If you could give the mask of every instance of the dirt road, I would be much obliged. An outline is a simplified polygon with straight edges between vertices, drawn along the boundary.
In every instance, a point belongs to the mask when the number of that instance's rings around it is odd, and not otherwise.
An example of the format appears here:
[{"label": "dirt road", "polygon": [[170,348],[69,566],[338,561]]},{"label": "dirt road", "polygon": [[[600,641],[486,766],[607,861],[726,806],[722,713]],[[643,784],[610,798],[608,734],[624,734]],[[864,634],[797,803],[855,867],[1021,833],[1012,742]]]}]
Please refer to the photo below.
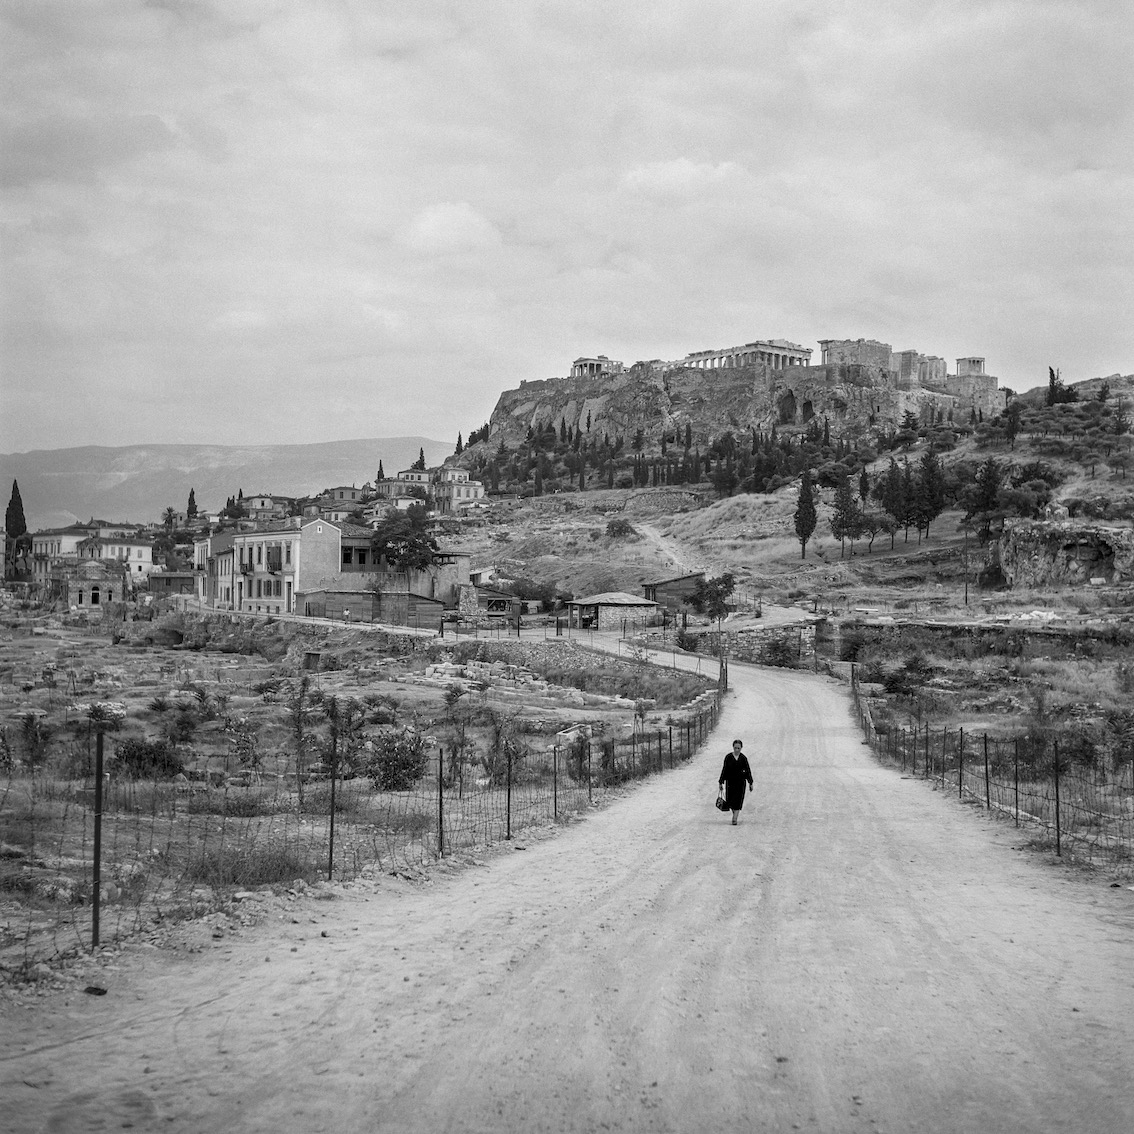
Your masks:
[{"label": "dirt road", "polygon": [[[1129,1134],[1134,1120],[1134,892],[1051,865],[1049,857],[1016,849],[1027,837],[873,761],[854,726],[842,690],[821,678],[732,666],[733,693],[711,750],[547,840],[531,841],[423,885],[391,881],[342,889],[334,900],[304,899],[242,937],[227,936],[188,959],[144,949],[108,976],[109,995],[47,998],[0,1019],[0,1126],[13,1131],[308,1132],[766,1131]],[[758,788],[735,828],[711,806],[721,757],[733,735],[743,736],[754,763]]]}]

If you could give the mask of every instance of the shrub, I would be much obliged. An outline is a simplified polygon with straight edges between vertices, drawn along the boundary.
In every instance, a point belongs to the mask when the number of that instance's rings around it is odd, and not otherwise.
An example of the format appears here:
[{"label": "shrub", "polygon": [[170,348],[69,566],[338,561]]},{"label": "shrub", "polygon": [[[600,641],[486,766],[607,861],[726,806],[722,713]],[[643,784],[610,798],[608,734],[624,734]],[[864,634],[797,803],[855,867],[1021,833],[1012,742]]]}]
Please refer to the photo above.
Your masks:
[{"label": "shrub", "polygon": [[797,647],[790,642],[786,637],[777,637],[766,642],[760,652],[760,661],[766,665],[790,668],[795,668],[797,664]]},{"label": "shrub", "polygon": [[[329,782],[310,786],[305,793],[300,810],[302,814],[329,815],[331,810],[331,788]],[[356,790],[345,790],[340,782],[335,795],[334,810],[336,815],[357,814],[364,810],[363,801]]]},{"label": "shrub", "polygon": [[406,730],[400,733],[386,733],[375,736],[373,740],[373,752],[366,764],[365,773],[378,791],[397,791],[410,789],[424,773],[427,760],[425,741],[421,735],[411,730]]},{"label": "shrub", "polygon": [[155,713],[161,714],[169,710],[170,704],[168,698],[164,695],[159,694],[154,696],[149,703],[149,709]]},{"label": "shrub", "polygon": [[608,537],[615,538],[625,538],[636,537],[637,533],[633,526],[626,520],[622,518],[616,518],[609,521],[606,526],[606,533]]},{"label": "shrub", "polygon": [[293,848],[279,843],[248,848],[231,845],[227,847],[203,850],[190,857],[186,867],[186,876],[191,880],[211,886],[235,886],[245,888],[257,885],[290,882],[297,878],[312,878],[321,866]]},{"label": "shrub", "polygon": [[197,814],[216,814],[224,817],[243,818],[278,814],[288,809],[286,802],[279,797],[245,789],[231,789],[221,793],[208,793],[189,798],[186,808],[187,812]]},{"label": "shrub", "polygon": [[134,779],[170,779],[184,772],[184,767],[180,758],[172,752],[165,741],[148,741],[131,738],[118,743],[116,750],[116,754],[120,767],[125,775]]}]

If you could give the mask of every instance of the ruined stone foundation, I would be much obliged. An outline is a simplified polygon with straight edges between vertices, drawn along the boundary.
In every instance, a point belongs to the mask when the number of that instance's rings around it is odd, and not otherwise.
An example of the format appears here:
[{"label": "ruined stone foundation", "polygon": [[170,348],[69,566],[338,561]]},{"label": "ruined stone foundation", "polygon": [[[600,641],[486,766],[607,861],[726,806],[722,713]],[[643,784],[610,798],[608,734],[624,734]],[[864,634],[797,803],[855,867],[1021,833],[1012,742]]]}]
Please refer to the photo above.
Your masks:
[{"label": "ruined stone foundation", "polygon": [[1005,579],[1012,587],[1036,587],[1048,585],[1086,585],[1098,580],[1111,584],[1134,582],[1134,530],[1076,523],[1072,521],[1038,521],[1018,520],[1007,523],[1000,541],[1000,564]]}]

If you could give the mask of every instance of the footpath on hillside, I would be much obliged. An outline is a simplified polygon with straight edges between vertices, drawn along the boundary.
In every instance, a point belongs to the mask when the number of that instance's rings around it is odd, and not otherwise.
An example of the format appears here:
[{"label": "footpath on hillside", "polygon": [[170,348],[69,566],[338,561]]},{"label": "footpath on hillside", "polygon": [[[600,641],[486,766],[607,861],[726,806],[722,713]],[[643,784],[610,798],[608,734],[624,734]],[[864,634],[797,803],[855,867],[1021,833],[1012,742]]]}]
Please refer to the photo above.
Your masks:
[{"label": "footpath on hillside", "polygon": [[[100,974],[105,996],[76,994],[6,1004],[0,1026],[0,1086],[7,1130],[67,1132],[123,1128],[171,1131],[668,1131],[768,1130],[1119,1134],[1134,1125],[1134,894],[1021,849],[1021,834],[875,762],[853,722],[844,690],[828,678],[732,664],[730,692],[717,734],[687,765],[649,780],[551,838],[516,842],[461,869],[354,883],[298,898],[259,926],[201,941],[193,954],[132,950]],[[756,789],[736,827],[712,807],[721,760],[733,735],[743,738],[756,774]]]}]

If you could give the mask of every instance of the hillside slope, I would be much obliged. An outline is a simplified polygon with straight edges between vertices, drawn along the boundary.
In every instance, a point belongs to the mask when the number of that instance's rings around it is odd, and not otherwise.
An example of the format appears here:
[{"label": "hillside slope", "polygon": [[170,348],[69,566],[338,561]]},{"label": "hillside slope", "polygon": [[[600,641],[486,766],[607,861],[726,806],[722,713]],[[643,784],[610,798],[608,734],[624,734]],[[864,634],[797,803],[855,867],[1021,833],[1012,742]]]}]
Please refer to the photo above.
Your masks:
[{"label": "hillside slope", "polygon": [[93,516],[114,521],[141,522],[158,519],[167,506],[184,510],[191,487],[199,509],[218,509],[241,488],[245,495],[265,492],[283,495],[307,495],[335,485],[360,485],[374,479],[380,460],[388,476],[412,463],[423,449],[428,463],[438,463],[452,452],[451,444],[415,437],[361,439],[305,445],[208,446],[196,445],[139,445],[113,448],[95,446],[0,455],[0,483],[7,498],[12,479],[18,480],[29,530],[65,524]]}]

